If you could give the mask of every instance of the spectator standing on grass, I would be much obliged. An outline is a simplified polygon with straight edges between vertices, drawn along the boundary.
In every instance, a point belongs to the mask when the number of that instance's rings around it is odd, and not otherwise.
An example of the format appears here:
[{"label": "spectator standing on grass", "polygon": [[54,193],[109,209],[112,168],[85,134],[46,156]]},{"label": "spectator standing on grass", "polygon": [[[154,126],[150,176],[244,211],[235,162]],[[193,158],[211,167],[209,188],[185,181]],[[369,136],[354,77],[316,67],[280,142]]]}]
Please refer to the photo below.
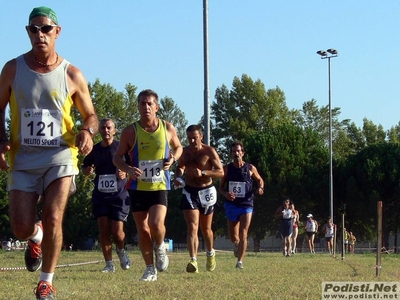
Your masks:
[{"label": "spectator standing on grass", "polygon": [[[97,132],[98,122],[85,78],[79,69],[72,65],[56,52],[56,42],[62,32],[56,13],[50,8],[43,6],[33,9],[29,16],[28,24],[25,28],[32,47],[29,51],[7,62],[3,68],[0,77],[0,168],[5,171],[9,168],[4,154],[9,151],[10,170],[9,175],[9,207],[11,226],[16,237],[21,240],[29,240],[24,257],[27,270],[33,272],[41,268],[41,273],[35,292],[37,299],[55,299],[55,290],[52,284],[54,272],[61,252],[63,235],[62,228],[63,218],[69,195],[75,191],[74,177],[79,173],[77,154],[87,155],[92,149],[93,143],[92,139]],[[75,121],[71,114],[74,105],[82,117],[80,129],[75,136]],[[8,103],[10,108],[10,140],[7,139],[5,114]],[[37,223],[37,205],[40,199],[42,203],[42,221]]]},{"label": "spectator standing on grass", "polygon": [[305,224],[305,229],[308,240],[308,243],[310,251],[313,254],[315,254],[315,247],[314,242],[315,236],[318,230],[318,223],[317,221],[313,219],[313,215],[312,214],[308,214],[307,216],[307,220]]},{"label": "spectator standing on grass", "polygon": [[295,209],[295,206],[293,202],[292,201],[292,205],[295,215],[294,213],[294,217],[292,221],[293,231],[291,238],[291,254],[295,254],[297,251],[297,240],[299,228],[299,214],[298,210]]},{"label": "spectator standing on grass", "polygon": [[253,191],[253,180],[257,182],[256,194],[261,195],[264,193],[264,182],[254,165],[253,165],[242,160],[245,153],[243,143],[236,141],[231,146],[231,156],[234,161],[224,167],[224,175],[220,181],[219,192],[225,197],[225,201],[224,205],[226,216],[228,220],[228,228],[230,240],[234,245],[234,253],[237,258],[236,268],[243,269],[243,260],[247,249],[248,241],[248,230],[250,226],[252,218],[254,205],[253,200],[254,196]]},{"label": "spectator standing on grass", "polygon": [[[102,271],[103,273],[114,272],[115,268],[112,258],[112,243],[111,234],[116,245],[116,251],[119,258],[121,269],[126,270],[130,268],[130,261],[124,248],[125,244],[125,239],[124,224],[129,216],[130,206],[130,201],[128,192],[126,189],[127,178],[126,173],[116,168],[113,163],[113,158],[119,143],[114,137],[116,130],[115,124],[112,119],[107,118],[100,121],[99,132],[103,140],[95,145],[93,149],[85,158],[83,162],[82,173],[87,176],[91,175],[95,172],[94,183],[94,188],[92,194],[92,217],[97,220],[99,230],[101,247],[106,264]],[[129,157],[126,153],[125,160],[129,162]]]},{"label": "spectator standing on grass", "polygon": [[7,239],[6,246],[6,251],[11,251],[12,249],[12,239],[11,237],[8,241]]},{"label": "spectator standing on grass", "polygon": [[329,217],[326,222],[326,224],[324,224],[322,228],[322,232],[324,233],[327,244],[328,252],[331,254],[333,254],[334,249],[334,245],[333,240],[334,242],[335,226],[337,225],[333,224],[333,223],[331,218]]},{"label": "spectator standing on grass", "polygon": [[215,251],[213,247],[214,239],[214,235],[212,229],[212,220],[217,199],[217,191],[212,182],[212,178],[221,178],[224,174],[223,168],[219,156],[214,148],[203,143],[203,130],[201,126],[197,125],[190,125],[186,130],[187,137],[189,145],[184,148],[182,157],[178,162],[175,175],[175,185],[179,186],[183,175],[185,174],[186,185],[183,190],[183,195],[181,203],[181,208],[183,212],[187,227],[187,241],[190,259],[185,271],[192,273],[198,273],[197,255],[199,246],[198,231],[200,226],[207,249],[206,258],[206,271],[212,271],[216,268]]},{"label": "spectator standing on grass", "polygon": [[351,251],[349,249],[349,233],[345,227],[344,229],[344,238],[345,248],[345,252],[349,253],[347,252]]},{"label": "spectator standing on grass", "polygon": [[[129,175],[127,186],[131,201],[131,208],[138,232],[139,240],[139,245],[146,267],[144,274],[139,280],[144,281],[157,281],[157,271],[164,271],[168,268],[169,262],[164,243],[165,233],[165,219],[167,211],[167,198],[171,181],[169,169],[182,154],[182,147],[174,127],[170,122],[159,119],[156,115],[160,108],[157,93],[151,90],[142,90],[137,97],[140,119],[127,127],[122,131],[121,138],[113,160],[115,166]],[[130,157],[130,163],[124,160],[126,152]],[[153,252],[156,256],[156,269],[154,265]]]},{"label": "spectator standing on grass", "polygon": [[349,232],[349,252],[352,254],[354,254],[356,239],[355,235],[351,232]]},{"label": "spectator standing on grass", "polygon": [[279,226],[280,234],[282,239],[283,253],[284,256],[289,257],[291,256],[291,237],[293,233],[293,220],[295,216],[295,211],[293,207],[290,199],[286,197],[283,197],[282,205],[278,207],[275,213],[276,218],[280,219],[280,228]]}]

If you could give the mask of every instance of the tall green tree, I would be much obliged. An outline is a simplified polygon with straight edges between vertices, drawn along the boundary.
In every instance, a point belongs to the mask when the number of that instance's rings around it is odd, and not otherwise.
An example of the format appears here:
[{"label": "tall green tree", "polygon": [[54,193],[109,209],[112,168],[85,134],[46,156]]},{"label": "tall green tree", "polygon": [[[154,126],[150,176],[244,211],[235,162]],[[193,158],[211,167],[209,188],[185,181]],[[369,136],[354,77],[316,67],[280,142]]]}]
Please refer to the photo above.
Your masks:
[{"label": "tall green tree", "polygon": [[385,247],[389,247],[389,234],[398,232],[400,225],[399,219],[400,215],[400,145],[385,142],[384,143],[374,144],[367,147],[358,153],[349,157],[347,161],[340,167],[335,188],[337,197],[344,200],[343,201],[346,206],[346,227],[354,232],[359,240],[373,240],[376,234],[377,205],[377,201],[383,201],[383,223],[384,243]]},{"label": "tall green tree", "polygon": [[375,125],[372,121],[367,119],[368,118],[364,118],[363,121],[363,131],[365,139],[366,145],[369,145],[368,146],[384,142],[386,141],[386,133],[384,130],[382,125]]},{"label": "tall green tree", "polygon": [[127,84],[124,91],[118,91],[109,84],[102,84],[97,78],[94,84],[89,84],[89,88],[96,111],[97,114],[100,120],[104,118],[112,118],[116,124],[117,132],[117,138],[122,129],[138,119],[139,115],[137,103],[137,98],[136,93],[137,87],[131,84]]},{"label": "tall green tree", "polygon": [[[315,99],[303,103],[301,110],[296,110],[294,113],[294,123],[299,126],[306,129],[311,129],[318,133],[321,140],[323,140],[327,148],[329,144],[329,107],[328,105],[320,107],[317,104]],[[351,120],[346,119],[341,121],[339,120],[340,108],[332,108],[332,139],[333,157],[338,158],[345,157],[351,153],[353,153],[353,145],[347,134],[347,129]]]},{"label": "tall green tree", "polygon": [[387,135],[388,141],[392,143],[399,143],[400,141],[400,121],[399,123],[393,126],[388,130]]},{"label": "tall green tree", "polygon": [[185,115],[178,106],[174,103],[173,99],[168,97],[160,98],[160,109],[157,113],[158,117],[169,122],[173,124],[177,132],[179,138],[181,142],[186,141],[186,128],[188,124]]},{"label": "tall green tree", "polygon": [[255,199],[254,215],[251,232],[256,241],[262,240],[267,232],[275,234],[278,228],[273,215],[278,206],[281,205],[281,196],[285,195],[292,199],[300,212],[315,211],[316,216],[325,217],[324,212],[328,211],[327,174],[328,152],[317,132],[310,128],[305,129],[291,124],[283,124],[267,131],[251,133],[244,141],[246,152],[246,159],[254,164],[265,181],[265,191],[264,195]]},{"label": "tall green tree", "polygon": [[278,86],[274,89],[266,90],[264,84],[259,80],[253,81],[248,75],[243,74],[241,78],[234,77],[231,91],[224,85],[216,89],[215,96],[216,101],[211,105],[213,123],[212,132],[212,144],[216,146],[217,150],[225,161],[229,161],[228,145],[234,140],[244,140],[250,133],[259,131],[260,132],[273,128],[284,123],[290,123],[292,118],[291,113],[286,105],[285,96],[282,90]]}]

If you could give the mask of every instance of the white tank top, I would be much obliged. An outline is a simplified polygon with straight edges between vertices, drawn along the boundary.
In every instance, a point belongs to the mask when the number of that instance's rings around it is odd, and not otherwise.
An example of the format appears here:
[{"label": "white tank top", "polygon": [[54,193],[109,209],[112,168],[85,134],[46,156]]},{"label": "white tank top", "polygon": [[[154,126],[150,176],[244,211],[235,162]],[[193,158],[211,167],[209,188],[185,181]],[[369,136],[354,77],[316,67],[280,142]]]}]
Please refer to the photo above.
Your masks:
[{"label": "white tank top", "polygon": [[334,235],[334,225],[332,224],[330,228],[328,225],[328,223],[325,227],[325,237],[333,237]]},{"label": "white tank top", "polygon": [[307,220],[306,225],[306,231],[309,232],[315,232],[316,230],[316,224],[314,220],[311,221]]},{"label": "white tank top", "polygon": [[283,219],[291,219],[292,217],[292,209],[288,208],[290,209],[283,209]]},{"label": "white tank top", "polygon": [[24,170],[63,165],[74,166],[78,173],[77,160],[78,149],[75,145],[75,136],[73,131],[74,123],[70,113],[73,103],[68,87],[66,74],[69,64],[65,59],[53,70],[47,73],[39,73],[32,70],[26,63],[23,55],[16,58],[16,72],[10,99],[11,122],[10,131],[10,141],[11,145],[10,156],[10,166],[12,170]]}]

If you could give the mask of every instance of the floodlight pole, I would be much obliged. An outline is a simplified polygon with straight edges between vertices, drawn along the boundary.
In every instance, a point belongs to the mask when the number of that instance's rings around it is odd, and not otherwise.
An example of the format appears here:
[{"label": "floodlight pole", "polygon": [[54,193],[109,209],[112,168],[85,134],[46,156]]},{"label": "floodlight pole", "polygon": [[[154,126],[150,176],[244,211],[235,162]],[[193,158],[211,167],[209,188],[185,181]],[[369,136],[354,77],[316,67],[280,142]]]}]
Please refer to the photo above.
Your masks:
[{"label": "floodlight pole", "polygon": [[208,42],[208,0],[203,0],[203,33],[204,55],[204,122],[204,138],[203,142],[208,145],[210,145],[210,117],[209,84],[209,65]]},{"label": "floodlight pole", "polygon": [[329,213],[332,220],[334,222],[333,199],[333,160],[332,137],[332,107],[331,102],[332,104],[331,87],[331,64],[330,59],[338,56],[337,50],[331,48],[326,51],[322,50],[317,51],[317,54],[321,56],[321,59],[328,59],[328,80],[329,102]]}]

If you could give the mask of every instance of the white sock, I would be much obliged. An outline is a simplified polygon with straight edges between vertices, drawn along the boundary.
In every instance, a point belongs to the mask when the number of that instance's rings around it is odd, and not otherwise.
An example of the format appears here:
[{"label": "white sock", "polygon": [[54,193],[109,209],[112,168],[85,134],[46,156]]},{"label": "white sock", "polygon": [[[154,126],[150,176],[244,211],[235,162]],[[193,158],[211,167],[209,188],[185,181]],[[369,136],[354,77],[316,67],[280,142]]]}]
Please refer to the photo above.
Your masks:
[{"label": "white sock", "polygon": [[43,237],[43,231],[41,227],[36,225],[35,223],[35,225],[37,228],[38,229],[36,235],[33,236],[30,240],[36,244],[40,243],[42,241]]},{"label": "white sock", "polygon": [[110,261],[106,261],[106,265],[109,266],[113,266],[113,262],[111,259]]},{"label": "white sock", "polygon": [[45,281],[51,284],[52,284],[53,277],[54,273],[49,273],[41,272],[40,279],[40,281]]},{"label": "white sock", "polygon": [[192,260],[197,261],[197,258],[195,257],[191,257]]},{"label": "white sock", "polygon": [[214,249],[210,250],[212,251],[207,251],[207,256],[213,256],[214,254]]},{"label": "white sock", "polygon": [[156,245],[155,250],[164,250],[165,249],[164,244],[160,244],[162,245]]},{"label": "white sock", "polygon": [[146,265],[147,270],[148,269],[152,269],[150,270],[154,271],[154,265],[152,264],[150,265]]}]

